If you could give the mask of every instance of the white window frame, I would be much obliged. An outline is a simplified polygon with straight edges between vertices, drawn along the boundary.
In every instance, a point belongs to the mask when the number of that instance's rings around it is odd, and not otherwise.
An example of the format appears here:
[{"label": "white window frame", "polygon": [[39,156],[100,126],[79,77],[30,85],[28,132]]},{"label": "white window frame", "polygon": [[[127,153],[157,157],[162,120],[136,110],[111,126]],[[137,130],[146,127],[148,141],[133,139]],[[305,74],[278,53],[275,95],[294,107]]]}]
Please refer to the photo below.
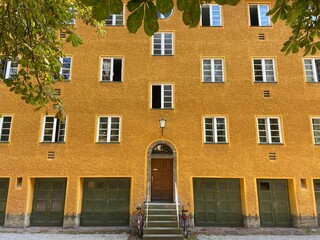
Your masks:
[{"label": "white window frame", "polygon": [[[201,26],[203,26],[202,23],[202,6],[209,6],[209,12],[210,26],[208,27],[219,27],[223,26],[222,19],[222,9],[220,5],[216,4],[205,4],[201,5],[201,13],[200,22]],[[220,21],[219,19],[220,25],[213,25],[213,24],[212,7],[214,6],[218,6],[219,8],[219,15]],[[209,26],[205,26],[203,27],[207,27]]]},{"label": "white window frame", "polygon": [[[270,27],[271,25],[271,21],[270,16],[265,16],[268,17],[268,25],[266,26],[262,26],[261,23],[261,13],[260,6],[266,6],[268,7],[268,11],[270,11],[270,7],[269,4],[255,4],[251,3],[253,4],[249,4],[249,20],[250,26],[255,27]],[[251,24],[251,19],[250,6],[253,6],[256,5],[258,10],[258,21],[259,25],[258,26],[252,25]]]},{"label": "white window frame", "polygon": [[[55,141],[56,137],[56,132],[57,128],[58,126],[59,127],[58,132],[60,131],[60,126],[61,125],[57,126],[57,123],[58,119],[53,115],[47,115],[49,116],[44,116],[43,121],[42,131],[41,142],[44,143],[64,143],[66,142],[67,128],[67,117],[65,120],[64,125],[65,123],[64,136],[64,141]],[[48,117],[52,117],[54,118],[53,127],[53,131],[51,139],[51,141],[45,141],[44,138],[45,134],[45,130],[46,118]],[[58,137],[59,139],[59,136]]]},{"label": "white window frame", "polygon": [[[113,81],[114,73],[114,60],[117,59],[121,59],[121,81],[115,81],[118,82],[123,82],[123,77],[124,63],[124,59],[120,57],[101,57],[100,68],[100,77],[99,81],[102,82],[115,82]],[[105,80],[102,80],[103,72],[103,61],[105,60],[110,60],[110,79],[109,81]]]},{"label": "white window frame", "polygon": [[[155,56],[173,56],[174,54],[174,36],[173,32],[159,32],[155,33],[152,37],[152,55]],[[161,34],[161,54],[155,54],[154,51],[154,35],[156,34]],[[165,34],[171,34],[172,40],[172,50],[171,48],[172,54],[165,54]]]},{"label": "white window frame", "polygon": [[[257,127],[258,141],[259,144],[283,144],[282,134],[281,121],[280,117],[257,117],[256,120]],[[272,142],[272,137],[271,133],[270,120],[272,119],[276,119],[278,120],[279,136],[280,142]],[[259,119],[265,119],[266,121],[266,136],[267,142],[260,142],[259,127]]]},{"label": "white window frame", "polygon": [[[174,109],[174,91],[173,84],[151,84],[151,96],[150,103],[151,109]],[[161,86],[161,108],[153,108],[152,105],[153,90],[152,87],[155,86]],[[164,86],[171,86],[171,94],[172,92],[171,97],[172,101],[171,102],[171,107],[164,107]]]},{"label": "white window frame", "polygon": [[[9,79],[13,74],[17,74],[19,70],[19,63],[18,65],[16,69],[17,70],[13,72],[12,70],[13,70],[11,66],[12,65],[12,61],[10,60],[6,61],[5,62],[4,73],[4,77],[5,79]],[[19,58],[15,59],[18,61],[19,61]]]},{"label": "white window frame", "polygon": [[[96,143],[120,143],[121,141],[121,117],[119,116],[110,116],[100,115],[102,116],[98,116],[97,125],[96,139]],[[108,118],[107,138],[107,141],[99,141],[100,122],[100,118]],[[119,134],[118,138],[119,138],[117,142],[113,141],[111,141],[111,126],[112,118],[118,118],[119,120],[119,127],[118,132],[119,130]]]},{"label": "white window frame", "polygon": [[[311,119],[312,133],[313,137],[313,141],[315,145],[320,145],[320,141],[319,143],[316,143],[315,138],[316,140],[315,132],[319,132],[320,134],[320,130],[315,130],[314,127],[313,120],[320,120],[320,117],[312,117]],[[317,138],[320,138],[318,135]]]},{"label": "white window frame", "polygon": [[[71,81],[72,77],[72,70],[73,60],[72,56],[67,56],[63,57],[60,57],[59,60],[61,64],[60,73],[60,75],[64,76],[61,74],[63,73],[63,69],[69,69],[70,73],[70,78],[68,79],[64,79],[64,81]],[[64,68],[63,66],[63,62],[65,58],[70,58],[71,60],[70,64],[70,68]]]},{"label": "white window frame", "polygon": [[[221,83],[225,82],[224,71],[224,59],[222,58],[202,58],[202,82],[207,83],[213,82],[214,83]],[[211,79],[213,79],[209,82],[210,81],[204,81],[204,61],[206,60],[210,60],[211,62]],[[214,66],[215,68],[215,64],[214,61],[216,60],[221,60],[222,64],[222,82],[216,81],[215,71]]]},{"label": "white window frame", "polygon": [[[253,74],[254,82],[257,83],[273,83],[277,82],[276,69],[275,63],[275,59],[273,58],[253,58],[252,61]],[[256,81],[255,68],[254,64],[254,60],[261,60],[262,72],[263,81]],[[272,60],[273,72],[274,81],[267,81],[266,72],[266,66],[265,61],[267,60]]]},{"label": "white window frame", "polygon": [[[11,139],[11,133],[13,116],[11,115],[2,115],[2,117],[0,119],[0,143],[9,143]],[[9,136],[8,141],[1,141],[1,139],[3,128],[3,123],[4,117],[11,117],[9,132]]]},{"label": "white window frame", "polygon": [[[316,69],[316,65],[315,61],[318,60],[320,61],[320,58],[303,58],[303,62],[304,68],[305,78],[307,83],[311,83],[320,82],[320,80],[317,73]],[[305,60],[311,60],[312,68],[313,77],[314,81],[307,81],[307,77]]]},{"label": "white window frame", "polygon": [[[113,23],[109,24],[106,23],[107,19],[105,19],[105,25],[106,27],[119,26],[125,26],[125,6],[123,6],[122,14],[114,14],[110,14],[110,17],[113,19],[111,20],[112,22]],[[117,16],[121,16],[122,15],[122,25],[117,24],[116,18]]]},{"label": "white window frame", "polygon": [[[203,118],[204,134],[204,143],[209,144],[227,144],[228,142],[228,132],[227,121],[227,117],[223,116],[206,116]],[[217,119],[224,119],[225,130],[225,142],[218,142],[217,131],[218,131],[217,124]],[[206,119],[213,119],[213,140],[215,141],[211,142],[206,141]]]}]

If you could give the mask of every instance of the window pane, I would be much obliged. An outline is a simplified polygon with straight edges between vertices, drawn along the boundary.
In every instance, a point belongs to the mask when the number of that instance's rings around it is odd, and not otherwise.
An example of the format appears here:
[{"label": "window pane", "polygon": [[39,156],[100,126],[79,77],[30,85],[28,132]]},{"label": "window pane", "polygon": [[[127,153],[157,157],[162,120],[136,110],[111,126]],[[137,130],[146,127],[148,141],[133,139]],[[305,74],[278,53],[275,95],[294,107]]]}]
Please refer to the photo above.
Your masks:
[{"label": "window pane", "polygon": [[201,14],[202,26],[210,26],[210,18],[209,5],[202,5],[201,8]]},{"label": "window pane", "polygon": [[103,59],[102,66],[101,82],[102,81],[111,81],[111,59]]},{"label": "window pane", "polygon": [[269,9],[268,5],[259,5],[260,7],[260,26],[270,26],[269,20],[269,16],[267,16],[267,11],[268,13]]},{"label": "window pane", "polygon": [[249,5],[250,15],[250,26],[259,26],[258,11],[258,6],[256,5]]},{"label": "window pane", "polygon": [[221,16],[220,10],[220,6],[218,5],[211,5],[211,10],[212,22],[212,26],[221,26],[222,24],[221,25],[221,21],[220,18],[221,20],[220,14]]}]

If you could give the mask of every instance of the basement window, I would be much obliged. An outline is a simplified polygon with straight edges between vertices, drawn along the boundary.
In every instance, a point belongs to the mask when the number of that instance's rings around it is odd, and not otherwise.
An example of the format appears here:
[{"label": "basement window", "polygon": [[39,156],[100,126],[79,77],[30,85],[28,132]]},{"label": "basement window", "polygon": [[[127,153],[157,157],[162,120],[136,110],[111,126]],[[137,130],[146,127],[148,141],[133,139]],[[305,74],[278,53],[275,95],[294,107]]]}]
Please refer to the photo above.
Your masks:
[{"label": "basement window", "polygon": [[120,58],[102,58],[101,63],[101,74],[100,81],[103,82],[121,82],[122,80],[122,70],[123,66],[122,59]]},{"label": "basement window", "polygon": [[270,19],[270,18],[267,14],[269,10],[269,6],[265,4],[251,4],[249,5],[250,21],[250,26],[271,26]]},{"label": "basement window", "polygon": [[173,86],[171,85],[166,85],[163,84],[159,85],[152,85],[152,94],[151,98],[152,109],[172,109],[173,107]]},{"label": "basement window", "polygon": [[67,120],[64,121],[64,122],[59,119],[54,117],[55,116],[46,116],[45,118],[44,116],[43,131],[42,138],[42,142],[54,142],[65,143],[66,127]]}]

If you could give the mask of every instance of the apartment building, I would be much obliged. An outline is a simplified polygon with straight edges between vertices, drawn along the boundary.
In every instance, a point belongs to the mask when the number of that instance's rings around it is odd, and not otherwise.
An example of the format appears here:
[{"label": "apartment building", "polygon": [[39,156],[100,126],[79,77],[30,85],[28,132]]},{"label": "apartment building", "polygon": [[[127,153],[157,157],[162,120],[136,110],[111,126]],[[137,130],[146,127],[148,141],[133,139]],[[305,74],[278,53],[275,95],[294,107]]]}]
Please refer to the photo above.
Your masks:
[{"label": "apartment building", "polygon": [[[200,26],[190,29],[182,23],[182,13],[176,9],[168,15],[159,15],[160,31],[148,38],[142,30],[130,35],[125,26],[126,12],[106,20],[106,34],[101,36],[96,34],[94,29],[77,19],[74,23],[85,44],[76,48],[65,43],[66,58],[61,59],[64,82],[55,83],[57,93],[62,96],[67,114],[65,123],[56,118],[53,109],[46,115],[25,104],[1,83],[0,89],[0,153],[0,225],[13,227],[44,226],[76,227],[81,226],[131,226],[136,204],[146,201],[189,203],[195,226],[292,227],[317,227],[320,215],[320,55],[303,57],[300,53],[286,56],[279,51],[290,34],[290,30],[281,21],[273,25],[266,13],[273,5],[275,1],[243,0],[236,6],[203,5]],[[2,72],[7,78],[19,69],[18,62],[7,62]]]}]

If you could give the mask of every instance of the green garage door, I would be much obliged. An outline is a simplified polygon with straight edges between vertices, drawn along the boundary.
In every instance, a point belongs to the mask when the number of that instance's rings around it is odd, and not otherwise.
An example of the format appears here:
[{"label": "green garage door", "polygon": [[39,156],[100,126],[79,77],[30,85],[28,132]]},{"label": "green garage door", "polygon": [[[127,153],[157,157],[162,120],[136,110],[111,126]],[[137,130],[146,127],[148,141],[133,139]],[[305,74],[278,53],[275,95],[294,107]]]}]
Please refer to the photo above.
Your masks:
[{"label": "green garage door", "polygon": [[83,226],[129,226],[129,215],[130,193],[130,178],[91,178],[89,179],[84,179],[83,201],[82,205],[81,224]]},{"label": "green garage door", "polygon": [[195,226],[242,226],[241,200],[240,195],[240,184],[238,179],[201,179],[195,178],[193,182],[194,186],[195,217]]},{"label": "green garage door", "polygon": [[33,206],[31,218],[31,226],[63,226],[64,210],[65,201],[66,183],[66,179],[51,179],[35,179],[35,188],[34,193]]},{"label": "green garage door", "polygon": [[288,189],[288,184],[287,180],[257,180],[258,186],[259,205],[260,213],[260,222],[262,227],[291,227],[292,225],[289,196]]},{"label": "green garage door", "polygon": [[317,209],[317,213],[319,226],[320,226],[320,180],[315,180],[314,182],[314,186],[315,196]]},{"label": "green garage door", "polygon": [[0,179],[0,226],[3,226],[4,224],[6,209],[7,197],[8,193],[9,179]]}]

